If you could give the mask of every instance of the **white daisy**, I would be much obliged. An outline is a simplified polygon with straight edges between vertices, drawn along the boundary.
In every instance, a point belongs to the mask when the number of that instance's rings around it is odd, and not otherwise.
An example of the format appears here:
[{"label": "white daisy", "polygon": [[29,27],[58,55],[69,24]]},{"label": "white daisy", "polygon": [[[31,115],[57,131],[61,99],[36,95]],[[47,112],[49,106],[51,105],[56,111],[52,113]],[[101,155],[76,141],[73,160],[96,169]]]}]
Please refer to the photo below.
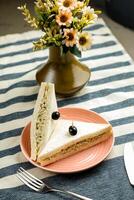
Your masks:
[{"label": "white daisy", "polygon": [[83,10],[83,18],[84,18],[92,23],[94,23],[97,19],[98,17],[95,13],[94,9],[89,6],[87,8],[86,6]]},{"label": "white daisy", "polygon": [[82,33],[78,33],[78,36],[76,44],[78,48],[80,51],[84,50],[84,51],[90,48],[92,44],[92,38],[90,33],[86,32],[80,32]]}]

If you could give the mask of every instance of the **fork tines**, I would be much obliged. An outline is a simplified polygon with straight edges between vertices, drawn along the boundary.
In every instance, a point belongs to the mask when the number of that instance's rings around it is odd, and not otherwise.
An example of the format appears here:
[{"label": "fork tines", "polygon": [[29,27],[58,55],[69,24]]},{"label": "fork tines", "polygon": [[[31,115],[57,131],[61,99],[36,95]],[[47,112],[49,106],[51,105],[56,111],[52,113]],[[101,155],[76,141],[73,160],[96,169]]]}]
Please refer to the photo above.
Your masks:
[{"label": "fork tines", "polygon": [[17,177],[25,184],[31,188],[36,191],[40,191],[42,187],[43,188],[44,187],[44,183],[39,179],[36,177],[32,175],[21,167],[20,167],[17,172]]}]

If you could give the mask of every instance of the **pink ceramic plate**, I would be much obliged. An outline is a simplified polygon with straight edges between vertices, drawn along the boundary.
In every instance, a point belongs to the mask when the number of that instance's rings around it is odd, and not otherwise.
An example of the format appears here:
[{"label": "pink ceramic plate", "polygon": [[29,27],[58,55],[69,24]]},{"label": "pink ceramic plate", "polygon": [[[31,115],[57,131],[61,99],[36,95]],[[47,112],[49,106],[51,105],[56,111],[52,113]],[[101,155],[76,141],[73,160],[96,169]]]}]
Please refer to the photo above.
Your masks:
[{"label": "pink ceramic plate", "polygon": [[[21,149],[25,157],[34,165],[45,170],[58,173],[67,173],[78,172],[83,170],[88,169],[96,165],[105,159],[110,152],[114,143],[114,137],[112,136],[107,140],[86,150],[85,150],[74,155],[56,162],[47,166],[43,167],[38,164],[30,159],[30,122],[23,130],[20,143]],[[72,108],[66,107],[68,108],[60,108],[59,110],[61,114],[61,117],[65,119],[75,120],[87,122],[102,123],[108,123],[107,121],[98,114],[90,110],[80,109],[82,108]]]}]

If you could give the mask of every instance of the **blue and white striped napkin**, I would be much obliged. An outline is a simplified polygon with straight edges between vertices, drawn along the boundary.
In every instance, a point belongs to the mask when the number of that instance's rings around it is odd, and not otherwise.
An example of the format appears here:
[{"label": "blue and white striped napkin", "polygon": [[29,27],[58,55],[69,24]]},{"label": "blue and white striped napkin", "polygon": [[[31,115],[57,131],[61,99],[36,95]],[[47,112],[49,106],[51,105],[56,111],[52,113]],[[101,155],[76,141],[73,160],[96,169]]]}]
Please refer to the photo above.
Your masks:
[{"label": "blue and white striped napkin", "polygon": [[[28,163],[20,150],[19,141],[21,132],[24,126],[30,121],[33,110],[39,89],[35,79],[35,74],[39,65],[47,59],[48,54],[48,50],[32,52],[32,41],[36,40],[42,34],[37,31],[31,31],[20,34],[13,34],[0,37],[0,177],[1,199],[7,199],[11,195],[13,199],[26,199],[35,199],[61,199],[64,197],[46,195],[26,193],[30,191],[24,189],[21,182],[15,176],[17,169],[21,166],[40,178],[45,178],[52,183],[57,184],[61,187],[65,185],[67,189],[71,189],[82,194],[82,193],[95,199],[120,199],[120,193],[122,193],[122,199],[134,199],[134,193],[128,182],[123,164],[123,151],[124,143],[134,140],[134,65],[132,60],[122,46],[113,35],[102,19],[99,19],[97,24],[91,26],[90,31],[93,36],[93,45],[91,49],[85,52],[80,60],[91,68],[92,74],[91,79],[86,87],[80,92],[73,97],[64,99],[58,99],[58,103],[59,107],[64,106],[70,106],[83,107],[87,109],[91,109],[99,113],[112,124],[114,130],[115,140],[115,144],[111,153],[103,163],[90,170],[77,175],[66,176],[58,175],[39,169]],[[123,191],[126,186],[127,194]]]}]

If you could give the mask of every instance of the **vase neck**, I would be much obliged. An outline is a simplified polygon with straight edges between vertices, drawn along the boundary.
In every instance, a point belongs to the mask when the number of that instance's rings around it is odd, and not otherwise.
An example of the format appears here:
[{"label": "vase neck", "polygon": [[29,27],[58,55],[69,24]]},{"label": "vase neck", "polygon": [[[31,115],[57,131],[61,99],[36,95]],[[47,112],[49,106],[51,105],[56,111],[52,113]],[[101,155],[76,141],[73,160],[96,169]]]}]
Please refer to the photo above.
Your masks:
[{"label": "vase neck", "polygon": [[69,51],[65,54],[63,53],[62,48],[63,47],[57,47],[51,46],[53,47],[49,47],[49,61],[59,62],[63,61],[61,62],[69,62],[69,59],[70,61],[75,59],[74,55]]},{"label": "vase neck", "polygon": [[51,46],[53,47],[49,47],[49,60],[54,61],[61,59],[62,53],[62,48],[61,47],[57,47]]}]

